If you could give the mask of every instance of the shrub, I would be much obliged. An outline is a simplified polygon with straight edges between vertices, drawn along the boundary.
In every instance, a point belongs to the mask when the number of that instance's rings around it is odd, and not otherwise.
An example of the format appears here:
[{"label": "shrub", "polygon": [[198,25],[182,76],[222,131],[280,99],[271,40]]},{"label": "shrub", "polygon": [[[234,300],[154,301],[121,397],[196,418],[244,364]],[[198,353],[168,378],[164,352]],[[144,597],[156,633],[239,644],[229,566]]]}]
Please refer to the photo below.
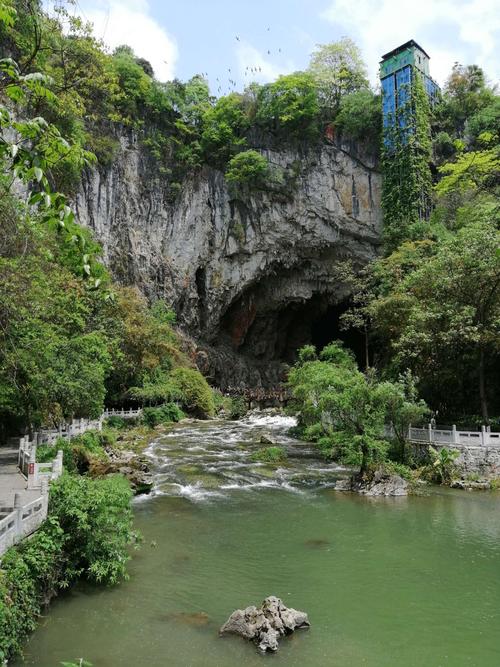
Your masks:
[{"label": "shrub", "polygon": [[119,416],[113,416],[107,417],[106,424],[108,427],[118,429],[122,429],[126,428],[127,424],[127,420]]},{"label": "shrub", "polygon": [[269,175],[269,167],[267,159],[257,151],[253,150],[247,150],[236,155],[230,160],[225,174],[227,181],[241,185],[258,186],[264,184]]},{"label": "shrub", "polygon": [[126,563],[130,558],[127,549],[134,537],[132,530],[132,515],[130,505],[132,494],[128,481],[122,476],[115,475],[100,479],[65,474],[51,485],[49,505],[50,515],[55,518],[65,534],[64,548],[67,561],[66,565],[67,575],[70,579],[82,576],[92,581],[113,584],[126,577]]},{"label": "shrub", "polygon": [[56,520],[50,518],[31,539],[23,541],[18,547],[9,549],[2,557],[0,572],[0,663],[21,652],[24,640],[35,630],[38,617],[43,607],[60,588],[69,582],[64,574],[65,564],[64,546],[65,538],[63,531]]},{"label": "shrub", "polygon": [[384,468],[387,472],[399,475],[401,477],[406,480],[411,481],[414,479],[414,475],[411,469],[407,465],[397,462],[392,461],[388,461],[383,464]]},{"label": "shrub", "polygon": [[53,460],[58,450],[63,450],[63,464],[66,471],[74,473],[83,473],[87,472],[92,462],[98,460],[104,460],[107,456],[104,447],[114,445],[116,441],[116,437],[112,431],[106,430],[102,432],[94,431],[89,431],[70,440],[63,438],[58,438],[54,445],[42,445],[37,448],[37,462],[45,462]]},{"label": "shrub", "polygon": [[100,480],[66,474],[51,485],[49,516],[40,529],[29,539],[10,549],[3,555],[0,568],[0,663],[21,652],[24,641],[35,628],[38,617],[51,598],[74,581],[80,575],[92,581],[113,584],[126,576],[125,565],[129,558],[127,550],[134,537],[131,527],[132,516],[130,507],[131,493],[128,483],[124,478],[115,476]]},{"label": "shrub", "polygon": [[170,423],[179,421],[185,417],[184,413],[176,403],[168,403],[164,405],[156,407],[147,407],[143,409],[142,418],[143,423],[152,428],[160,424]]},{"label": "shrub", "polygon": [[212,392],[213,397],[215,414],[218,415],[223,414],[224,416],[230,413],[231,402],[231,398],[223,394],[221,390],[214,388]]},{"label": "shrub", "polygon": [[438,450],[429,445],[429,453],[431,460],[431,465],[426,468],[423,474],[432,481],[442,484],[450,484],[457,473],[457,467],[454,461],[461,455],[458,451],[445,448]]},{"label": "shrub", "polygon": [[209,385],[201,373],[195,369],[179,367],[173,370],[171,374],[172,383],[177,387],[179,393],[181,405],[186,411],[202,418],[210,417],[214,415],[215,409],[213,395]]},{"label": "shrub", "polygon": [[275,446],[260,449],[251,456],[251,460],[260,462],[279,463],[285,461],[287,458],[287,454],[284,448]]},{"label": "shrub", "polygon": [[231,398],[230,411],[230,419],[239,419],[246,415],[248,411],[248,405],[246,401],[243,396],[236,396]]}]

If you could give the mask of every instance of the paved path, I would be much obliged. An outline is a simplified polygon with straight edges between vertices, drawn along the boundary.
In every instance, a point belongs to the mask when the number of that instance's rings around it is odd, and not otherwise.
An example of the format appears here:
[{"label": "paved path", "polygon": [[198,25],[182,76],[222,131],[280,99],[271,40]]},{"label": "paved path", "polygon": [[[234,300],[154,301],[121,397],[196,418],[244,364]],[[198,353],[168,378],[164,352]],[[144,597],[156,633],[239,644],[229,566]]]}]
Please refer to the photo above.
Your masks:
[{"label": "paved path", "polygon": [[0,447],[0,508],[5,507],[13,507],[15,493],[20,493],[23,505],[37,498],[40,494],[38,490],[30,491],[26,490],[26,479],[20,472],[17,466],[18,450],[14,448],[4,447]]}]

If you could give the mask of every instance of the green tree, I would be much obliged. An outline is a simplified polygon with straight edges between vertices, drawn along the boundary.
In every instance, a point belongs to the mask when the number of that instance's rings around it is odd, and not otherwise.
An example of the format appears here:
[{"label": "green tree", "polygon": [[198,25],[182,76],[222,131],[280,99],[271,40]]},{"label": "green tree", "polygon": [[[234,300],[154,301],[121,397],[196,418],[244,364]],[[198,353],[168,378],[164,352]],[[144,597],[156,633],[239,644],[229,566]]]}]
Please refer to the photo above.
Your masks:
[{"label": "green tree", "polygon": [[493,92],[487,85],[484,72],[478,65],[470,65],[464,66],[459,63],[455,63],[451,73],[445,84],[442,106],[437,110],[438,118],[444,126],[444,129],[449,129],[457,135],[462,136],[464,132],[467,119],[471,117],[481,109],[489,105],[493,98]]},{"label": "green tree", "polygon": [[330,344],[321,360],[301,362],[290,371],[289,380],[293,395],[300,409],[300,422],[315,433],[321,444],[326,445],[333,456],[339,456],[360,464],[360,475],[364,474],[372,463],[387,459],[388,443],[385,436],[385,427],[391,421],[399,427],[405,424],[410,412],[412,417],[424,409],[423,405],[414,402],[415,398],[404,391],[401,384],[378,381],[373,373],[364,374],[357,370],[353,358],[337,344]]},{"label": "green tree", "polygon": [[292,74],[280,76],[275,82],[261,87],[258,92],[258,104],[256,114],[256,122],[260,125],[283,136],[308,139],[313,139],[318,136],[319,128],[319,104],[317,87],[312,75],[307,72],[297,72]]},{"label": "green tree", "polygon": [[236,154],[229,162],[225,175],[228,182],[243,185],[247,185],[257,187],[263,185],[266,179],[269,175],[269,165],[267,160],[260,152],[253,150],[249,150]]},{"label": "green tree", "polygon": [[71,273],[34,252],[16,259],[0,258],[0,277],[2,285],[0,294],[0,412],[20,416],[29,425],[39,425],[63,417],[100,415],[104,405],[105,381],[110,365],[107,342],[103,334],[86,331],[91,315],[91,296]]},{"label": "green tree", "polygon": [[441,410],[445,412],[453,406],[453,394],[449,392],[451,386],[465,387],[475,376],[477,389],[475,399],[485,421],[489,422],[487,374],[499,352],[500,292],[500,260],[496,252],[500,244],[498,228],[499,213],[496,201],[487,200],[480,206],[476,201],[464,215],[469,221],[454,234],[449,235],[435,246],[433,254],[407,272],[388,294],[382,295],[373,302],[372,311],[375,325],[392,349],[398,368],[411,368],[420,379],[420,387],[424,395],[440,403]]},{"label": "green tree", "polygon": [[246,140],[244,133],[248,126],[248,120],[243,109],[242,98],[238,93],[232,93],[227,96],[218,99],[214,106],[206,109],[202,118],[201,146],[206,160],[218,166],[225,166],[232,156],[246,146]]},{"label": "green tree", "polygon": [[380,97],[368,89],[346,94],[340,101],[338,112],[335,118],[335,126],[340,130],[342,134],[350,138],[358,141],[367,142],[372,149],[378,149],[381,139],[382,119],[381,110]]},{"label": "green tree", "polygon": [[349,38],[344,37],[339,41],[323,45],[318,45],[312,55],[308,70],[312,75],[318,88],[318,93],[321,105],[334,114],[339,110],[342,98],[349,94],[369,88],[366,67],[363,61],[359,47]]}]

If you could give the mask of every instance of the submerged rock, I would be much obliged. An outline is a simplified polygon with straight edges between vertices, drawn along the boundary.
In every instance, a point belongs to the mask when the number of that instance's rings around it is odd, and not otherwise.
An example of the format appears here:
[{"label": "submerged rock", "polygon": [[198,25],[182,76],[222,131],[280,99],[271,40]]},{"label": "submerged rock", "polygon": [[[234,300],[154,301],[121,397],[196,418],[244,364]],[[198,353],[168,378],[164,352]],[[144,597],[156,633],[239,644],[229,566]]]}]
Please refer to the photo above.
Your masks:
[{"label": "submerged rock", "polygon": [[486,479],[478,480],[457,479],[450,482],[450,487],[465,490],[490,490],[491,486],[490,482]]},{"label": "submerged rock", "polygon": [[203,612],[173,612],[175,613],[168,614],[165,618],[169,620],[173,620],[184,624],[196,627],[201,627],[205,626],[209,624],[210,619],[207,613]]},{"label": "submerged rock", "polygon": [[262,436],[261,434],[260,441],[259,439],[260,444],[270,445],[274,445],[275,443],[268,435],[264,434]]},{"label": "submerged rock", "polygon": [[307,614],[285,606],[280,598],[269,596],[263,602],[260,608],[250,606],[243,610],[239,609],[234,611],[220,630],[220,634],[236,634],[254,642],[261,651],[278,651],[278,638],[292,633],[299,628],[306,628],[310,626]]},{"label": "submerged rock", "polygon": [[310,548],[317,549],[322,549],[327,547],[331,544],[329,540],[325,539],[309,539],[304,542],[305,546]]}]

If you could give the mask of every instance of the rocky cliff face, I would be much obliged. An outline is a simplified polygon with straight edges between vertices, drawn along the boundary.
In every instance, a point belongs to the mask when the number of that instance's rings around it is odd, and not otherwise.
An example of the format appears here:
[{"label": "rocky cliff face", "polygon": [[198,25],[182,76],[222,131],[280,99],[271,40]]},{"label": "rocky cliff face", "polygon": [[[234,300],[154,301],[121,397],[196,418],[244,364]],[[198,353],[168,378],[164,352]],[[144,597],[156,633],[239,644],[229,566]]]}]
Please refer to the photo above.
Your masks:
[{"label": "rocky cliff face", "polygon": [[272,166],[274,176],[264,190],[229,188],[221,172],[207,168],[185,181],[176,202],[170,202],[164,181],[133,135],[122,137],[120,153],[110,169],[88,171],[75,202],[80,222],[92,228],[104,247],[105,259],[117,279],[126,284],[136,284],[150,297],[163,297],[177,312],[179,325],[195,339],[199,347],[198,360],[204,370],[223,386],[244,382],[254,385],[275,383],[280,374],[280,363],[292,360],[295,349],[310,340],[321,318],[335,317],[335,309],[346,298],[346,290],[333,275],[335,263],[348,256],[363,264],[375,255],[380,233],[380,177],[373,159],[355,147],[332,143],[304,151],[288,149],[263,151]]}]

